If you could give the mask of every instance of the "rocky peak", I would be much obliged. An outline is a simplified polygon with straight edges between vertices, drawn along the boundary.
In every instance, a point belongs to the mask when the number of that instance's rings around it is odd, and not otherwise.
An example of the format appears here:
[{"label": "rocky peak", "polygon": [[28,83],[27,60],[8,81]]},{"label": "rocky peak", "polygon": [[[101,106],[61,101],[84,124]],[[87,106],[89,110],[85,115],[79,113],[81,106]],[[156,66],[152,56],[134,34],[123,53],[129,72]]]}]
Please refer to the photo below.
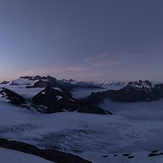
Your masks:
[{"label": "rocky peak", "polygon": [[42,112],[46,113],[59,112],[64,110],[65,109],[72,109],[73,104],[75,100],[74,100],[70,94],[66,94],[65,92],[62,92],[58,90],[51,88],[53,87],[47,86],[44,90],[38,93],[38,94],[33,97],[33,103],[38,110],[40,111],[41,108]]},{"label": "rocky peak", "polygon": [[32,76],[32,80],[40,80],[41,78],[41,76],[37,75],[33,77]]},{"label": "rocky peak", "polygon": [[146,80],[144,81],[141,80],[137,81],[129,82],[128,85],[141,87],[142,86],[143,87],[148,86],[152,86],[152,83],[150,81]]},{"label": "rocky peak", "polygon": [[24,79],[33,80],[33,76],[21,76],[20,79]]},{"label": "rocky peak", "polygon": [[9,81],[2,81],[0,84],[9,84],[11,82]]},{"label": "rocky peak", "polygon": [[135,89],[143,90],[147,92],[153,91],[151,90],[154,88],[154,84],[153,86],[152,83],[150,81],[146,80],[144,81],[141,80],[137,81],[129,82],[128,85],[129,86],[133,87]]},{"label": "rocky peak", "polygon": [[76,111],[86,113],[105,114],[111,114],[110,112],[103,110],[96,106],[90,104],[84,101],[78,101],[73,98],[72,97],[71,95],[52,88],[49,86],[47,86],[44,90],[40,92],[36,95],[33,98],[33,105],[36,109],[36,110],[41,112],[44,113],[52,113],[66,111]]},{"label": "rocky peak", "polygon": [[14,105],[21,106],[23,105],[21,104],[25,104],[26,101],[23,97],[16,93],[6,88],[2,88],[0,91],[1,97],[2,98],[8,102]]}]

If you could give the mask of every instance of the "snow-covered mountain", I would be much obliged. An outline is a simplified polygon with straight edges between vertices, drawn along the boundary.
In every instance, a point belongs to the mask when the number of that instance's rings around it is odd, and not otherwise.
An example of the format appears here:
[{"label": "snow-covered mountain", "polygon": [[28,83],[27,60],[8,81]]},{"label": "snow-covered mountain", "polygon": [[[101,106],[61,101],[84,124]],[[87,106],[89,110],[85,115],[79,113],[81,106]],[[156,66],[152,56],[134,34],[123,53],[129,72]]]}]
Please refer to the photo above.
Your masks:
[{"label": "snow-covered mountain", "polygon": [[93,88],[97,89],[97,88],[101,89],[102,87],[111,86],[123,87],[128,83],[124,82],[113,82],[105,81],[97,82],[89,81],[91,82],[82,81],[78,81],[71,79],[68,80],[66,79],[59,80],[54,77],[48,76],[44,76],[42,77],[38,75],[34,76],[23,76],[18,79],[11,81],[4,81],[0,83],[1,84],[18,85],[25,85],[29,87],[45,87],[45,84],[47,87],[47,84],[52,85],[71,85],[72,89],[75,88]]},{"label": "snow-covered mountain", "polygon": [[[104,81],[96,83],[94,82],[85,82],[83,81],[79,82],[72,79],[68,80],[64,79],[62,80],[58,80],[55,78],[50,76],[46,76],[42,77],[37,75],[38,76],[24,76],[9,83],[7,82],[2,82],[4,83],[2,84],[7,83],[7,85],[16,85],[21,87],[23,86],[27,88],[44,88],[48,86],[52,87],[60,91],[65,93],[70,94],[75,98],[83,98],[90,95],[90,97],[91,101],[95,101],[97,102],[103,99],[108,98],[114,101],[134,102],[139,101],[149,101],[158,100],[158,99],[163,97],[163,84],[161,83],[151,82],[147,80],[143,81],[142,80],[130,82],[126,83],[127,82],[112,82]],[[80,96],[76,96],[76,92],[81,92]]]},{"label": "snow-covered mountain", "polygon": [[[104,86],[104,89],[98,89],[94,87],[70,87],[74,89],[69,92],[60,83],[73,83],[70,85],[75,85],[75,81],[58,80],[52,77],[42,77],[36,76],[34,77],[23,77],[10,83],[4,83],[0,85],[0,137],[10,140],[25,142],[36,146],[40,148],[49,148],[74,154],[79,156],[94,163],[117,163],[121,162],[130,163],[134,163],[138,162],[142,163],[146,162],[153,163],[153,162],[162,163],[163,159],[163,145],[162,141],[163,133],[163,112],[162,108],[163,102],[163,84],[146,81],[133,81],[123,85],[115,86],[115,84]],[[38,112],[40,108],[46,111],[47,107],[51,108],[51,106],[56,107],[57,105],[61,112],[45,114]],[[93,108],[94,112],[97,108],[97,107],[103,110],[111,111],[114,115],[102,114],[89,114],[88,110]],[[92,91],[95,91],[88,98],[76,99],[75,96],[80,97],[83,93],[83,97]],[[46,83],[55,83],[55,80],[59,84],[49,88],[47,87]],[[83,113],[74,108],[85,109]],[[97,102],[99,106],[92,104],[92,101]],[[71,110],[67,109],[71,106],[73,106]],[[29,107],[34,107],[31,109],[27,108]]]},{"label": "snow-covered mountain", "polygon": [[[86,113],[103,114],[111,114],[110,112],[102,109],[97,106],[93,105],[81,100],[74,99],[70,93],[64,92],[62,90],[50,87],[51,86],[47,86],[47,87],[38,93],[34,95],[31,99],[27,99],[23,97],[15,92],[7,88],[0,88],[0,99],[1,99],[5,102],[7,102],[16,106],[32,110],[38,111],[42,113],[49,113],[47,114],[53,113],[66,111],[70,111],[72,112],[74,111]],[[30,89],[25,87],[24,87],[24,89]],[[22,86],[21,89],[23,89]]]},{"label": "snow-covered mountain", "polygon": [[[114,101],[134,102],[139,101],[149,101],[158,100],[158,99],[163,97],[163,87],[161,83],[151,82],[147,80],[143,81],[142,80],[130,82],[126,83],[127,82],[112,82],[104,81],[96,83],[97,82],[85,82],[83,81],[79,82],[72,79],[68,80],[64,79],[62,80],[58,80],[55,78],[50,76],[46,76],[42,77],[37,75],[38,76],[24,76],[10,82],[11,83],[5,82],[2,84],[7,83],[7,85],[16,85],[21,87],[23,86],[27,88],[44,88],[48,86],[52,87],[60,91],[65,93],[70,94],[75,98],[83,98],[90,95],[89,99],[92,99],[88,101],[96,101],[96,102],[100,101],[104,98],[108,98]],[[80,91],[80,97],[79,95],[78,97],[79,93]],[[78,92],[77,94],[76,96],[76,92]]]},{"label": "snow-covered mountain", "polygon": [[23,76],[18,79],[14,80],[10,82],[4,81],[0,83],[2,84],[15,85],[22,86],[26,86],[28,88],[45,88],[46,86],[57,87],[63,91],[67,91],[67,92],[71,91],[75,89],[82,88],[84,88],[89,89],[87,88],[94,89],[99,89],[103,88],[101,86],[96,84],[92,82],[87,82],[81,81],[79,82],[72,79],[68,80],[64,79],[63,80],[59,80],[53,77],[49,76],[44,76],[42,77],[38,75],[36,76]]},{"label": "snow-covered mountain", "polygon": [[105,80],[100,82],[95,83],[96,85],[103,86],[116,86],[123,87],[128,83],[124,82],[116,82],[110,81],[112,82],[106,81]]},{"label": "snow-covered mountain", "polygon": [[98,107],[99,106],[92,105],[88,103],[83,102],[82,100],[78,100],[74,99],[71,95],[66,93],[52,88],[48,86],[44,90],[40,92],[32,98],[32,102],[33,102],[32,106],[37,110],[43,113],[51,113],[67,111],[74,111],[87,113],[104,114],[111,114],[111,113]]},{"label": "snow-covered mountain", "polygon": [[86,101],[88,101],[91,103],[97,103],[106,99],[110,99],[111,101],[126,102],[132,102],[149,101],[153,101],[158,100],[161,98],[163,98],[163,84],[161,83],[158,84],[158,83],[155,84],[146,80],[147,81],[143,81],[139,80],[139,81],[130,82],[125,86],[122,88],[118,90],[110,90],[99,92],[92,93],[89,97],[86,98]]}]

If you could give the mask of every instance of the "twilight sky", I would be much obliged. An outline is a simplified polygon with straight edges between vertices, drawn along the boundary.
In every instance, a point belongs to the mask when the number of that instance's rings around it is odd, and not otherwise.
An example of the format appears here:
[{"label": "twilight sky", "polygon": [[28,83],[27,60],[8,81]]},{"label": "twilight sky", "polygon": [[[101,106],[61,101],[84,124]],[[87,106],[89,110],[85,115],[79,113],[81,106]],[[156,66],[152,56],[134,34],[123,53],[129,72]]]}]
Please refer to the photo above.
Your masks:
[{"label": "twilight sky", "polygon": [[103,80],[124,80],[122,81],[145,79],[157,81],[163,81],[163,0],[0,0],[0,80],[6,80],[15,79],[21,76],[28,75],[51,75],[59,79],[65,78],[68,79],[72,78],[78,80],[98,81]]}]

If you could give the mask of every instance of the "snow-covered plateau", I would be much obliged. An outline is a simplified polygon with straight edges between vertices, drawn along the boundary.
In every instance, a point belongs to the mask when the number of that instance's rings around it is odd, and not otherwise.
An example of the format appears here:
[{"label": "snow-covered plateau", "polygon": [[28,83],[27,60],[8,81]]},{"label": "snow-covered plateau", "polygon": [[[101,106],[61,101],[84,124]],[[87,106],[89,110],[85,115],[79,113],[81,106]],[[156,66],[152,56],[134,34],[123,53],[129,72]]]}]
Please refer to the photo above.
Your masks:
[{"label": "snow-covered plateau", "polygon": [[[15,140],[29,143],[40,148],[52,148],[77,155],[94,163],[146,163],[144,162],[152,163],[154,162],[159,163],[163,162],[163,107],[163,100],[151,102],[122,103],[118,102],[113,102],[106,100],[100,103],[101,108],[111,111],[114,115],[102,115],[72,112],[65,112],[49,114],[43,114],[15,106],[12,105],[0,98],[0,137],[11,140]],[[29,99],[39,92],[43,90],[43,88],[27,88],[23,85],[0,85],[0,87],[6,87],[11,90],[12,90]],[[77,89],[72,92],[74,97],[79,98],[87,96],[93,91],[98,91],[100,90]],[[23,154],[10,152],[9,150],[0,149],[0,153],[4,152],[15,156],[20,155],[25,159],[27,157]],[[41,162],[40,160],[35,162]]]}]

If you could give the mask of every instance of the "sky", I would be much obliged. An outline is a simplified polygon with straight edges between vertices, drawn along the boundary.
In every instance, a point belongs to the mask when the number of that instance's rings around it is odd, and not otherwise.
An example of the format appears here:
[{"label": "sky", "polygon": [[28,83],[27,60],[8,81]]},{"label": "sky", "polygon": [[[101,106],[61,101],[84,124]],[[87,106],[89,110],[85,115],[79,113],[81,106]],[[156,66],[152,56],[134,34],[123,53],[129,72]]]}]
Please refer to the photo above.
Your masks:
[{"label": "sky", "polygon": [[21,76],[30,75],[38,75],[45,76],[50,75],[59,79],[68,79],[72,78],[76,80],[95,81],[107,80],[112,81],[121,81],[144,80],[163,81],[163,76],[162,72],[163,68],[163,0],[0,0],[0,80],[8,80],[15,79]]}]

